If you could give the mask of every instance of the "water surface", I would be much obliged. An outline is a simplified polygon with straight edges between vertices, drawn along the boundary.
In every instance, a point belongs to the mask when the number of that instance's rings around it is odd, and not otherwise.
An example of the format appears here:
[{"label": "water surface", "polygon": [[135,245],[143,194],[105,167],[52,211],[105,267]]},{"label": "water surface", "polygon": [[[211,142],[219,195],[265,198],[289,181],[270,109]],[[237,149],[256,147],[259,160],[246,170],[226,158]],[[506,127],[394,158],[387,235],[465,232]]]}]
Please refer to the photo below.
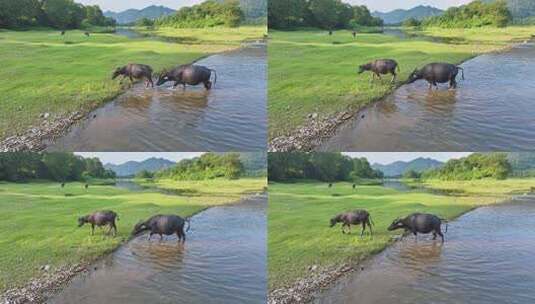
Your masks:
[{"label": "water surface", "polygon": [[321,145],[317,150],[326,151],[499,151],[532,151],[535,144],[535,48],[532,44],[522,44],[505,53],[481,55],[460,65],[465,69],[466,80],[462,81],[459,74],[458,80],[459,86],[456,90],[448,90],[444,83],[439,90],[429,90],[427,82],[422,80],[409,85],[404,85],[383,100],[372,105],[347,123],[340,127],[336,134]]},{"label": "water surface", "polygon": [[73,126],[67,134],[48,145],[48,150],[55,151],[234,151],[249,151],[265,149],[267,132],[266,87],[266,45],[256,44],[240,49],[211,56],[199,61],[198,64],[217,70],[217,83],[212,90],[206,91],[202,85],[194,87],[188,86],[184,92],[181,87],[176,89],[171,88],[172,83],[152,89],[147,89],[140,83],[122,95],[89,114],[87,119]]},{"label": "water surface", "polygon": [[470,303],[474,304],[499,303],[535,303],[535,261],[532,256],[535,251],[535,195],[522,195],[510,203],[477,209],[450,223],[444,245],[439,241],[432,241],[430,236],[424,237],[420,236],[417,242],[412,237],[408,237],[387,249],[364,266],[364,270],[341,279],[335,286],[319,295],[314,303],[330,303],[389,304],[393,303],[420,304],[432,303],[445,304]]},{"label": "water surface", "polygon": [[80,275],[59,294],[47,303],[66,303],[247,303],[266,304],[267,273],[266,266],[266,217],[267,197],[263,194],[234,205],[211,208],[193,217],[191,221],[191,229],[187,234],[187,239],[184,245],[178,244],[176,236],[166,236],[162,242],[157,235],[149,242],[146,235],[139,236],[123,246],[100,262],[88,274]]}]

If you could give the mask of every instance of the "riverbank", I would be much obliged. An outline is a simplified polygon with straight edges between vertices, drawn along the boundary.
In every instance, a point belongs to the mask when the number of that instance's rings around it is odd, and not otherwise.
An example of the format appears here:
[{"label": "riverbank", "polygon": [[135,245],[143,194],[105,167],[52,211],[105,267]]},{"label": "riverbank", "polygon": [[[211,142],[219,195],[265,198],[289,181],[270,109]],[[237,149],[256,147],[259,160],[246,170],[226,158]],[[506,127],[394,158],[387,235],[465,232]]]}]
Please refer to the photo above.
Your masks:
[{"label": "riverbank", "polygon": [[[360,270],[368,259],[383,250],[399,238],[399,231],[389,232],[385,229],[395,218],[414,212],[429,212],[451,220],[477,207],[500,202],[522,192],[528,192],[535,183],[534,179],[522,180],[514,180],[501,181],[472,181],[465,184],[458,182],[446,185],[450,191],[456,190],[456,196],[449,196],[429,193],[421,191],[405,192],[378,186],[360,186],[354,191],[349,183],[336,183],[329,189],[325,183],[270,184],[268,221],[269,225],[268,243],[269,285],[269,303],[305,303],[312,300],[317,291],[328,286],[346,273]],[[351,235],[343,234],[339,231],[340,227],[329,228],[329,219],[338,213],[359,208],[369,210],[375,224],[373,238],[367,235],[360,239],[360,227],[354,227]],[[447,187],[441,182],[435,181],[436,188]],[[478,190],[469,191],[470,187]]]},{"label": "riverbank", "polygon": [[[0,77],[11,80],[0,85],[0,151],[10,151],[27,150],[39,151],[44,149],[46,140],[50,141],[64,134],[71,125],[87,117],[88,113],[126,91],[129,87],[126,82],[122,86],[119,80],[111,80],[111,74],[115,68],[133,62],[148,64],[157,72],[163,68],[194,61],[212,54],[239,48],[238,40],[242,32],[232,34],[233,44],[224,43],[225,32],[216,40],[218,29],[210,33],[194,32],[198,41],[175,41],[169,42],[148,38],[139,38],[133,39],[109,33],[95,33],[87,37],[80,31],[69,31],[63,36],[56,30],[4,31],[0,33],[0,55],[3,65]],[[243,39],[250,37],[244,34]]]},{"label": "riverbank", "polygon": [[[364,107],[382,99],[404,84],[411,71],[425,63],[436,61],[443,61],[459,64],[480,54],[505,50],[511,47],[514,43],[531,39],[535,27],[509,27],[505,29],[485,28],[474,30],[450,30],[428,29],[424,31],[410,32],[406,35],[360,34],[354,40],[349,31],[334,31],[330,37],[326,31],[294,31],[290,32],[272,31],[269,47],[269,73],[270,85],[268,90],[269,106],[269,151],[313,150],[325,139],[331,137],[339,126],[359,113]],[[357,66],[378,58],[394,58],[401,64],[397,82],[393,85],[389,84],[390,77],[386,76],[384,81],[369,82],[372,76],[368,73],[357,75]],[[292,58],[290,64],[287,58]]]},{"label": "riverbank", "polygon": [[[0,228],[7,236],[0,241],[0,298],[8,303],[42,302],[51,293],[60,288],[79,272],[87,271],[87,267],[101,257],[112,252],[129,239],[132,227],[140,220],[158,213],[172,213],[187,217],[213,206],[231,203],[251,194],[241,190],[239,179],[234,181],[218,181],[216,187],[204,182],[204,188],[191,194],[171,195],[147,191],[137,192],[110,186],[100,186],[92,185],[86,190],[81,183],[67,183],[63,189],[58,183],[34,183],[24,184],[0,183],[0,208],[4,211],[0,217]],[[102,209],[112,209],[119,214],[117,237],[104,236],[104,230],[96,229],[94,237],[89,234],[90,229],[87,225],[81,228],[77,228],[77,217]],[[250,192],[255,190],[251,182],[243,182],[243,188]],[[193,191],[198,183],[179,182]],[[259,179],[257,192],[262,192],[265,185]],[[234,190],[224,189],[227,185]]]}]

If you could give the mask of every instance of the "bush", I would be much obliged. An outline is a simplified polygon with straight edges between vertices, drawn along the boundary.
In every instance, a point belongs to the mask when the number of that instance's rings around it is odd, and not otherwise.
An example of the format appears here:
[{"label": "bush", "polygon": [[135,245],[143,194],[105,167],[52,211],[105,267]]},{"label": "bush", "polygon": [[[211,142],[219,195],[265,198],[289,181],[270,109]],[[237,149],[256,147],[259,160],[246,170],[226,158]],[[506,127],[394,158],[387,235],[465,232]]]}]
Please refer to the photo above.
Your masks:
[{"label": "bush", "polygon": [[506,27],[512,20],[512,15],[507,6],[507,4],[504,0],[500,0],[493,2],[485,3],[480,0],[477,0],[463,6],[450,8],[442,15],[425,19],[421,24],[425,26],[436,26],[444,28],[469,28],[487,26]]},{"label": "bush", "polygon": [[238,27],[243,19],[243,13],[240,8],[238,1],[232,0],[228,0],[221,3],[213,0],[209,0],[200,4],[189,7],[182,7],[174,14],[157,19],[154,24],[158,26],[168,26],[178,28],[199,28],[220,26],[233,27]]},{"label": "bush", "polygon": [[410,18],[403,21],[402,26],[405,27],[417,27],[421,25],[421,21],[415,18]]}]

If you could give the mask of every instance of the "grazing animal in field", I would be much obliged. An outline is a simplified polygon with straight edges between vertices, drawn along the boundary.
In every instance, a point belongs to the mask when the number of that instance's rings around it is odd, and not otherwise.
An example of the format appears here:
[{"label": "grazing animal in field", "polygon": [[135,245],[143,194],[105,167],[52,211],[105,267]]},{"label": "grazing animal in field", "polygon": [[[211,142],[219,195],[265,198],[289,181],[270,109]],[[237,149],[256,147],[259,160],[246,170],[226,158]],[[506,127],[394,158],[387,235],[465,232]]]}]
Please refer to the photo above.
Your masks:
[{"label": "grazing animal in field", "polygon": [[210,90],[212,87],[212,83],[210,80],[213,71],[214,74],[214,80],[213,85],[215,86],[217,79],[217,72],[204,66],[190,64],[178,66],[169,71],[163,71],[160,75],[158,79],[157,84],[159,86],[169,81],[174,81],[173,88],[176,88],[179,84],[183,85],[183,88],[185,91],[186,85],[197,85],[203,83],[206,90]]},{"label": "grazing animal in field", "polygon": [[330,188],[334,185],[331,183],[330,183],[328,184],[328,188]]},{"label": "grazing animal in field", "polygon": [[85,189],[88,189],[89,185],[86,183],[84,186]]},{"label": "grazing animal in field", "polygon": [[345,230],[346,225],[349,229],[349,233],[351,233],[351,225],[362,225],[361,236],[362,237],[367,226],[368,226],[371,234],[373,234],[372,226],[373,222],[369,213],[366,210],[358,209],[353,211],[352,211],[336,215],[336,216],[330,219],[330,227],[336,226],[335,225],[340,222],[342,223],[342,233],[346,233]]},{"label": "grazing animal in field", "polygon": [[386,74],[392,74],[393,76],[390,83],[394,83],[397,76],[396,71],[397,70],[399,71],[398,63],[394,60],[390,59],[381,59],[359,66],[358,74],[362,74],[365,71],[372,71],[372,81],[375,80],[376,76],[382,81],[381,74],[385,75]]},{"label": "grazing animal in field", "polygon": [[113,211],[107,210],[102,211],[98,211],[91,214],[83,216],[78,218],[78,226],[81,227],[86,223],[91,223],[91,235],[94,235],[94,227],[96,226],[100,227],[108,225],[109,227],[108,234],[113,230],[113,235],[116,236],[117,232],[117,228],[115,222],[116,219],[119,219],[117,214]]},{"label": "grazing animal in field", "polygon": [[148,65],[140,64],[130,63],[125,66],[121,67],[117,67],[112,76],[112,79],[114,79],[120,75],[124,76],[121,81],[127,77],[130,79],[131,84],[134,84],[134,79],[145,79],[145,84],[147,88],[150,84],[154,88],[154,84],[152,78],[153,69]]},{"label": "grazing animal in field", "polygon": [[457,83],[456,78],[460,69],[462,73],[462,78],[464,81],[464,72],[463,68],[457,66],[452,64],[446,63],[430,63],[425,66],[421,69],[415,69],[411,74],[408,79],[408,83],[412,83],[420,79],[425,79],[429,84],[429,90],[434,86],[438,89],[438,83],[445,83],[449,82],[449,88],[451,89],[457,87]]},{"label": "grazing animal in field", "polygon": [[333,34],[332,30],[329,30],[328,34],[331,36]]},{"label": "grazing animal in field", "polygon": [[354,189],[356,189],[356,184],[353,184],[352,187]]},{"label": "grazing animal in field", "polygon": [[62,32],[61,30],[61,36],[64,36],[66,32],[64,29]]},{"label": "grazing animal in field", "polygon": [[132,235],[137,235],[144,231],[150,231],[148,241],[153,234],[160,234],[160,241],[163,237],[163,235],[169,235],[176,234],[178,238],[178,241],[184,243],[186,239],[184,228],[186,222],[188,222],[188,227],[186,231],[189,231],[190,225],[189,219],[183,219],[182,217],[175,215],[156,215],[151,217],[145,221],[141,221],[135,225]]},{"label": "grazing animal in field", "polygon": [[84,31],[84,35],[87,37],[91,36],[90,35],[90,33],[86,31],[85,33]]},{"label": "grazing animal in field", "polygon": [[[441,230],[441,225],[444,220],[436,216],[431,214],[419,213],[414,213],[404,218],[399,218],[393,221],[391,225],[388,228],[389,232],[398,229],[403,229],[415,235],[415,239],[417,239],[417,234],[419,233],[424,234],[433,233],[433,240],[435,240],[438,234],[442,238],[442,242],[444,242],[444,236]],[[446,226],[446,233],[447,231],[447,224]]]},{"label": "grazing animal in field", "polygon": [[356,31],[352,31],[352,35],[354,39],[355,37],[356,39],[357,33]]},{"label": "grazing animal in field", "polygon": [[61,188],[64,188],[65,187],[65,183],[63,181],[61,184]]}]

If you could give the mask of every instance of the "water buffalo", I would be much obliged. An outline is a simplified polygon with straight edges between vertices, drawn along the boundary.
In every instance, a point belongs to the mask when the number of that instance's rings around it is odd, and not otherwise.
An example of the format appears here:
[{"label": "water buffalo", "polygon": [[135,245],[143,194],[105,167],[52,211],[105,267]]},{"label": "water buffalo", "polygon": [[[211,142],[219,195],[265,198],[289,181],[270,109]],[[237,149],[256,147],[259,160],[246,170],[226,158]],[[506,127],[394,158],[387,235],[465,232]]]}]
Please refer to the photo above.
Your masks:
[{"label": "water buffalo", "polygon": [[355,37],[356,39],[357,33],[356,31],[352,31],[352,35],[354,39]]},{"label": "water buffalo", "polygon": [[328,184],[328,188],[330,188],[334,185],[331,183],[330,183]]},{"label": "water buffalo", "polygon": [[353,184],[352,187],[354,189],[356,189],[356,184]]},{"label": "water buffalo", "polygon": [[[443,219],[431,214],[417,213],[413,213],[406,217],[401,219],[399,218],[393,221],[393,222],[388,228],[389,232],[398,229],[403,229],[407,232],[408,231],[415,235],[416,240],[417,238],[417,233],[426,234],[433,232],[433,241],[438,235],[442,238],[442,242],[444,242],[444,236],[441,230],[441,226]],[[446,224],[446,233],[447,231],[447,222]]]},{"label": "water buffalo", "polygon": [[65,183],[63,181],[61,184],[61,188],[64,188],[65,187]]},{"label": "water buffalo", "polygon": [[398,63],[394,60],[390,59],[380,59],[360,66],[358,71],[359,75],[365,71],[372,71],[372,81],[375,80],[376,75],[382,81],[381,74],[392,74],[393,76],[391,82],[393,84],[397,76],[396,72],[396,68],[399,71]]},{"label": "water buffalo", "polygon": [[429,90],[434,86],[438,89],[437,83],[444,83],[449,82],[449,88],[456,88],[457,86],[456,78],[460,69],[462,73],[462,78],[464,81],[464,70],[460,67],[452,64],[444,63],[430,63],[425,66],[421,69],[415,69],[411,74],[408,79],[408,83],[412,83],[420,79],[425,79],[429,84]]},{"label": "water buffalo", "polygon": [[84,186],[85,189],[88,189],[89,185],[86,183]]},{"label": "water buffalo", "polygon": [[184,219],[179,216],[175,215],[156,215],[151,217],[145,221],[141,221],[135,225],[132,235],[137,235],[144,231],[150,231],[149,240],[153,234],[160,234],[160,241],[163,237],[163,235],[171,235],[176,233],[179,242],[185,243],[186,238],[184,230],[185,222],[188,222],[188,227],[186,231],[189,231],[190,226],[189,219]]},{"label": "water buffalo", "polygon": [[64,29],[62,32],[61,30],[61,36],[64,36],[66,32]]},{"label": "water buffalo", "polygon": [[368,226],[371,234],[373,234],[372,227],[373,222],[369,213],[365,210],[358,209],[356,210],[340,214],[330,219],[330,227],[335,226],[338,222],[342,222],[342,233],[345,233],[344,227],[345,229],[346,225],[349,229],[349,233],[351,233],[351,225],[357,225],[362,224],[361,238],[362,237],[366,228],[366,224]]},{"label": "water buffalo", "polygon": [[88,37],[90,36],[90,33],[86,31],[85,33],[84,31],[84,35]]},{"label": "water buffalo", "polygon": [[212,72],[214,72],[214,80],[213,85],[215,86],[217,79],[217,74],[215,70],[199,65],[188,64],[178,66],[169,71],[163,71],[160,75],[158,79],[157,84],[159,86],[169,81],[174,81],[173,89],[175,88],[180,84],[184,85],[183,86],[184,91],[187,85],[197,85],[203,83],[206,90],[210,90],[212,86],[212,82],[210,80]]},{"label": "water buffalo", "polygon": [[328,34],[331,36],[333,34],[332,30],[329,30]]},{"label": "water buffalo", "polygon": [[121,81],[127,77],[130,79],[132,85],[135,79],[145,79],[145,84],[147,88],[149,84],[154,87],[152,76],[153,71],[151,67],[143,64],[138,64],[130,63],[125,66],[121,67],[117,67],[112,76],[112,79],[114,79],[120,75],[124,76]]},{"label": "water buffalo", "polygon": [[117,233],[117,228],[115,222],[116,218],[118,220],[118,216],[115,212],[108,210],[98,211],[93,213],[89,215],[83,216],[78,218],[78,223],[79,227],[83,226],[86,222],[91,224],[91,235],[94,235],[94,229],[95,225],[101,227],[106,225],[110,226],[109,227],[108,235],[112,229],[114,230],[113,235],[115,236]]}]

